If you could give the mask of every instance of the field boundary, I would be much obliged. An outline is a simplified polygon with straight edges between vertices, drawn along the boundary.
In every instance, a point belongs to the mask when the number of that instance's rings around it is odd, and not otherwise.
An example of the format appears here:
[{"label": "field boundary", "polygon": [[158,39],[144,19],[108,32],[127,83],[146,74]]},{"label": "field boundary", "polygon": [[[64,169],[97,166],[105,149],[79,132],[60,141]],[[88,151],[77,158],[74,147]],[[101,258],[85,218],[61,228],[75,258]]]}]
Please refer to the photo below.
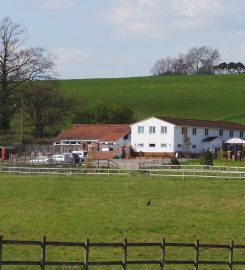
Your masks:
[{"label": "field boundary", "polygon": [[245,179],[245,167],[236,167],[214,166],[197,165],[188,167],[187,165],[182,166],[172,165],[165,165],[158,169],[133,169],[111,168],[104,168],[100,167],[96,168],[70,167],[48,167],[30,166],[26,167],[10,166],[0,166],[0,173],[6,174],[33,175],[68,175],[66,176],[80,175],[109,176],[135,176],[139,178],[144,178],[142,177],[151,178],[157,177],[160,178],[183,178],[181,179],[190,178],[196,179],[201,178],[211,178],[234,179]]},{"label": "field boundary", "polygon": [[[123,242],[111,243],[113,242],[92,242],[88,239],[84,242],[69,242],[47,241],[46,236],[43,236],[41,241],[25,240],[5,240],[1,234],[0,239],[0,270],[2,270],[4,265],[13,266],[19,265],[26,266],[34,266],[41,267],[38,269],[45,270],[49,266],[81,266],[84,270],[88,270],[90,266],[121,266],[123,270],[126,270],[128,265],[159,265],[160,270],[164,270],[167,265],[193,265],[195,270],[198,270],[200,265],[223,265],[232,270],[234,266],[241,265],[245,265],[245,261],[239,260],[235,260],[235,251],[245,249],[245,245],[235,244],[233,240],[228,244],[212,244],[202,243],[198,240],[192,243],[168,242],[164,239],[159,242],[129,242],[126,237]],[[6,245],[17,246],[40,246],[41,258],[38,260],[4,260],[3,252]],[[46,260],[47,254],[47,246],[60,247],[79,247],[83,249],[84,255],[81,260],[73,261],[50,261]],[[100,261],[90,260],[90,251],[94,248],[117,248],[121,249],[122,259],[117,261],[101,260]],[[159,248],[159,260],[129,260],[128,255],[130,254],[129,249],[138,247],[155,248],[153,249]],[[175,248],[193,249],[192,259],[168,259],[168,251]],[[220,249],[226,252],[226,259],[220,260],[214,260],[206,259],[201,256],[202,252],[208,250],[220,250]]]}]

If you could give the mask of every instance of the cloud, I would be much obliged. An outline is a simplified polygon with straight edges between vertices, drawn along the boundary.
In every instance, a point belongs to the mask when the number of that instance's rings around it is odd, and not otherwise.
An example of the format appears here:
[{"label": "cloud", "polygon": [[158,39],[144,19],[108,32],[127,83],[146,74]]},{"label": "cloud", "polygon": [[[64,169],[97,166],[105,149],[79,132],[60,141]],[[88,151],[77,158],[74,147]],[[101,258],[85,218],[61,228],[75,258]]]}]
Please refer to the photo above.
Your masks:
[{"label": "cloud", "polygon": [[61,11],[69,9],[75,6],[75,4],[74,0],[44,0],[41,5],[42,8],[51,11]]},{"label": "cloud", "polygon": [[92,54],[89,52],[78,49],[71,49],[57,48],[54,52],[57,58],[57,62],[58,74],[62,74],[62,78],[81,78],[83,73],[86,68],[88,61],[92,58]]},{"label": "cloud", "polygon": [[117,28],[116,32],[122,36],[149,37],[162,37],[174,31],[182,31],[187,30],[192,31],[205,29],[219,26],[223,23],[226,24],[228,19],[231,26],[234,22],[241,23],[243,22],[243,11],[245,7],[245,4],[239,0],[235,0],[232,3],[227,0],[146,0],[123,0],[125,1],[117,2],[106,15],[105,20]]}]

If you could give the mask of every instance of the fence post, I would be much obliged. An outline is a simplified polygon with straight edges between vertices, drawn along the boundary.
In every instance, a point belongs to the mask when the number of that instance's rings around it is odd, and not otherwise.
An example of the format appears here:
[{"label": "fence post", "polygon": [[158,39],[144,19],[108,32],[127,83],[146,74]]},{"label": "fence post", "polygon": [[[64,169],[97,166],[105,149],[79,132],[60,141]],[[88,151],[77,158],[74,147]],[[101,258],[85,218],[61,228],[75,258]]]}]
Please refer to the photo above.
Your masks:
[{"label": "fence post", "polygon": [[194,269],[197,270],[199,269],[199,240],[196,240],[195,247],[195,258]]},{"label": "fence post", "polygon": [[41,244],[41,260],[40,264],[41,270],[45,270],[46,253],[46,236],[43,236]]},{"label": "fence post", "polygon": [[2,269],[2,261],[3,247],[2,240],[3,242],[3,235],[0,235],[0,270]]},{"label": "fence post", "polygon": [[233,266],[233,253],[234,243],[235,242],[231,241],[229,247],[230,252],[229,257],[229,261],[228,266],[229,264],[229,270],[232,270]]},{"label": "fence post", "polygon": [[87,239],[85,243],[85,247],[84,260],[84,269],[87,270],[88,270],[88,266],[89,254],[89,239]]},{"label": "fence post", "polygon": [[123,260],[122,264],[123,270],[126,270],[127,268],[127,238],[125,238],[123,245]]},{"label": "fence post", "polygon": [[165,239],[162,239],[161,246],[161,255],[160,266],[160,270],[164,270],[165,268],[165,246],[166,248],[165,243]]}]

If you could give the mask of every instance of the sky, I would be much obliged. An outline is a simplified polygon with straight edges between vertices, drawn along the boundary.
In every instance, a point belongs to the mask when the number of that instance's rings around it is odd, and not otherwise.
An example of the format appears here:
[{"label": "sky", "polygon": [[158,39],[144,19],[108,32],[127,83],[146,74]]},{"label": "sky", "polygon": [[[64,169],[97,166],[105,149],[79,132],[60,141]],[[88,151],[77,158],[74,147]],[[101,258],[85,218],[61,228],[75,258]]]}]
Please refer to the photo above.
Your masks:
[{"label": "sky", "polygon": [[106,78],[148,76],[156,60],[169,56],[174,57],[181,52],[185,53],[194,46],[206,46],[218,49],[221,55],[220,62],[225,61],[241,62],[245,64],[245,0],[239,0],[100,0],[1,0],[0,18],[9,17],[14,23],[19,23],[27,29],[28,38],[25,42],[24,47],[43,47],[50,53],[56,56],[56,69],[61,79]]}]

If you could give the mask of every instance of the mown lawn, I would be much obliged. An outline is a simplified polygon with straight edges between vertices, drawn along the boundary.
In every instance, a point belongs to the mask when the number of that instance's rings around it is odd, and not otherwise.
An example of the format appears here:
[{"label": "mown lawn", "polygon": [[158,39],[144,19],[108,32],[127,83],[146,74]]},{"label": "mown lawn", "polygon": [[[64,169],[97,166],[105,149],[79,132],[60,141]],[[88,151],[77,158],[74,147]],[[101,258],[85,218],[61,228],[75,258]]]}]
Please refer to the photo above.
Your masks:
[{"label": "mown lawn", "polygon": [[61,80],[60,84],[66,96],[75,96],[81,105],[80,108],[84,108],[90,103],[96,100],[101,100],[107,103],[112,103],[119,102],[125,104],[135,112],[136,119],[139,120],[153,115],[216,120],[224,120],[245,123],[245,108],[244,104],[245,96],[245,90],[244,86],[245,80],[245,75],[226,75],[218,76],[211,75],[207,76],[171,76],[149,77],[106,79]]},{"label": "mown lawn", "polygon": [[[160,241],[164,236],[169,241],[193,242],[199,238],[201,242],[212,243],[227,243],[231,240],[245,244],[245,182],[237,180],[179,180],[117,177],[33,176],[14,176],[0,175],[0,229],[5,239],[38,240],[45,234],[50,241],[83,241],[88,237],[91,242],[98,241],[104,241],[121,242],[127,236],[129,241]],[[75,248],[47,248],[47,260],[81,260],[83,256],[83,249]],[[10,246],[4,250],[4,259],[26,259],[35,260],[40,258],[40,248],[19,248]],[[121,250],[106,249],[90,251],[93,259],[110,259],[121,260]],[[130,253],[129,259],[159,259],[159,249],[149,250],[140,248]],[[168,249],[167,254],[168,258],[193,259],[194,251],[174,250]],[[228,259],[228,252],[209,253],[209,258]],[[38,267],[17,267],[6,267],[2,269],[38,269]],[[159,269],[159,266],[149,267],[138,267],[134,266],[127,269]],[[223,266],[215,268],[203,266],[199,269],[227,269]],[[166,269],[193,269],[193,267],[169,267]],[[147,201],[151,199],[151,205],[147,206]],[[242,259],[241,253],[235,255]],[[105,269],[122,269],[114,267]],[[62,269],[53,267],[48,269]],[[79,269],[77,268],[62,268],[66,269]],[[236,269],[245,269],[238,266]]]}]

